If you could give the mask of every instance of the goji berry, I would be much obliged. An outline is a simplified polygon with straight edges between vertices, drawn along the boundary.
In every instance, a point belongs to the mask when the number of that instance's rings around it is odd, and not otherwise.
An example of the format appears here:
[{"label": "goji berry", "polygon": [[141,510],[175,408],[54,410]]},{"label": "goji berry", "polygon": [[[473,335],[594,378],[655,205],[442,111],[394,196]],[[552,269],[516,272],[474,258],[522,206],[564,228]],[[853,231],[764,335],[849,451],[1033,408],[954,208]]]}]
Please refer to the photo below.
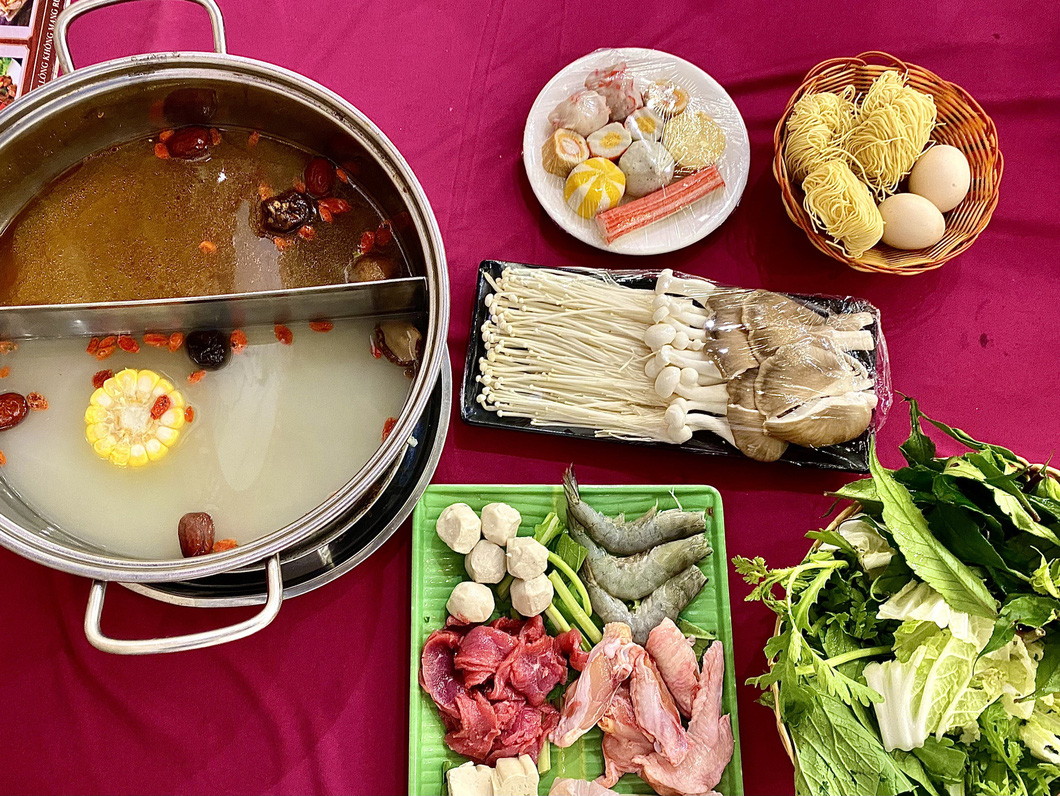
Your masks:
[{"label": "goji berry", "polygon": [[0,354],[6,354],[14,352],[18,349],[18,344],[12,341],[0,341]]},{"label": "goji berry", "polygon": [[303,225],[298,231],[299,236],[307,240],[314,240],[316,236],[315,231],[313,227],[309,225]]},{"label": "goji berry", "polygon": [[275,237],[273,240],[276,247],[278,251],[283,252],[289,247],[290,243],[287,239],[279,237]]},{"label": "goji berry", "polygon": [[168,160],[170,156],[166,143],[160,142],[155,144],[154,149],[154,153],[157,158],[164,160]]},{"label": "goji berry", "polygon": [[392,432],[397,423],[397,417],[388,417],[384,424],[382,434],[382,441],[386,440]]},{"label": "goji berry", "polygon": [[206,370],[199,370],[190,374],[187,379],[190,384],[195,384],[202,380],[206,374]]},{"label": "goji berry", "polygon": [[321,219],[326,223],[333,223],[333,217],[331,213],[327,208],[322,206],[318,206],[318,213]]},{"label": "goji berry", "polygon": [[223,552],[237,548],[239,544],[233,539],[222,539],[215,542],[212,548],[212,552],[215,553]]},{"label": "goji berry", "polygon": [[234,354],[241,354],[248,348],[248,340],[246,335],[242,330],[236,329],[231,333],[230,341],[232,348]]},{"label": "goji berry", "polygon": [[111,345],[105,347],[101,345],[96,351],[94,355],[98,360],[104,360],[110,357],[117,349],[117,345]]},{"label": "goji berry", "polygon": [[338,168],[336,171],[336,176],[338,180],[346,184],[350,184],[350,179],[347,173],[344,169]]},{"label": "goji berry", "polygon": [[185,408],[184,415],[185,420],[188,424],[194,422],[195,416],[195,411],[193,407],[189,406]]},{"label": "goji berry", "polygon": [[10,374],[11,371],[9,366],[0,367],[0,379],[7,378]]},{"label": "goji berry", "polygon": [[338,215],[347,212],[351,210],[351,206],[346,200],[339,198],[332,197],[318,200],[318,207],[327,209],[333,215]]},{"label": "goji berry", "polygon": [[334,328],[334,324],[330,321],[324,320],[319,321],[313,321],[309,323],[309,327],[312,331],[324,333],[329,332]]},{"label": "goji berry", "polygon": [[203,240],[198,246],[199,250],[206,254],[211,254],[216,252],[217,248],[216,244],[208,240]]},{"label": "goji berry", "polygon": [[385,247],[392,239],[392,234],[390,230],[382,225],[381,224],[375,233],[375,242],[378,247]]},{"label": "goji berry", "polygon": [[104,383],[114,375],[113,370],[105,369],[96,372],[91,380],[94,388],[98,389],[103,387]]},{"label": "goji berry", "polygon": [[174,332],[169,337],[167,346],[170,352],[175,352],[181,348],[184,342],[184,335],[180,332]]},{"label": "goji berry", "polygon": [[159,135],[159,139],[162,143],[166,141],[174,134],[174,130],[170,129],[166,129],[161,131]]},{"label": "goji berry", "polygon": [[122,335],[118,337],[117,343],[118,347],[127,352],[132,353],[139,353],[140,347],[136,340],[130,336]]},{"label": "goji berry", "polygon": [[88,344],[86,351],[90,354],[95,354],[98,349],[100,345],[100,341],[98,337],[93,337]]},{"label": "goji berry", "polygon": [[6,457],[3,453],[4,452],[0,451],[0,467],[5,466],[7,462]]},{"label": "goji berry", "polygon": [[43,411],[47,410],[49,406],[48,402],[44,396],[37,392],[31,392],[26,395],[26,401],[30,409],[34,411]]},{"label": "goji berry", "polygon": [[249,147],[253,147],[257,145],[260,139],[260,133],[257,131],[252,131],[248,137],[248,141],[247,142]]},{"label": "goji berry", "polygon": [[305,183],[301,180],[296,178],[293,182],[293,186],[297,192],[302,193],[306,193],[306,187]]},{"label": "goji berry", "polygon": [[365,231],[362,235],[359,245],[359,250],[361,254],[365,254],[372,250],[375,243],[375,234],[371,231]]},{"label": "goji berry", "polygon": [[117,345],[117,336],[111,335],[104,337],[100,342],[98,347],[102,348],[112,347]]},{"label": "goji berry", "polygon": [[210,128],[209,132],[210,134],[211,143],[214,147],[218,145],[222,142],[222,137],[219,131],[215,128]]},{"label": "goji berry", "polygon": [[143,337],[144,344],[154,347],[160,348],[164,348],[168,347],[169,341],[169,335],[158,333],[146,333]]},{"label": "goji berry", "polygon": [[166,412],[170,408],[171,402],[170,398],[166,395],[161,395],[155,401],[150,411],[150,416],[156,420],[160,419]]},{"label": "goji berry", "polygon": [[279,324],[274,327],[275,336],[279,342],[285,345],[291,345],[293,341],[293,332],[286,325]]},{"label": "goji berry", "polygon": [[263,201],[268,199],[272,196],[272,192],[271,187],[264,183],[260,183],[258,188],[259,198]]}]

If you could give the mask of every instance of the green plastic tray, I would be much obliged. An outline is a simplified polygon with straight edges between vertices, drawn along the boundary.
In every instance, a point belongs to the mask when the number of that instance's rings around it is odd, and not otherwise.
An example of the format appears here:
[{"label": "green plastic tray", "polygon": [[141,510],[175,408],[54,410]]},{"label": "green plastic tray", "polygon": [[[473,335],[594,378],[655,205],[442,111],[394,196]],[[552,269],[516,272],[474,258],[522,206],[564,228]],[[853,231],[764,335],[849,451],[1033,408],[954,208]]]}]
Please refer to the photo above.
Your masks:
[{"label": "green plastic tray", "polygon": [[[466,578],[462,556],[451,551],[435,534],[435,526],[442,509],[455,502],[465,502],[477,511],[490,502],[506,502],[520,511],[523,521],[519,535],[529,535],[551,510],[565,517],[565,502],[560,485],[430,485],[419,501],[413,514],[412,605],[410,684],[409,794],[444,794],[443,764],[459,764],[465,760],[445,747],[443,725],[434,704],[418,685],[419,655],[428,635],[443,624],[447,616],[445,605],[453,586]],[[707,576],[707,586],[681,616],[716,634],[725,646],[724,711],[730,714],[735,742],[734,754],[716,790],[727,796],[744,794],[741,763],[723,515],[720,494],[710,486],[582,486],[582,495],[596,509],[611,517],[621,513],[634,518],[658,503],[660,510],[680,506],[692,510],[707,510],[707,530],[714,552],[700,565]],[[551,748],[551,769],[542,779],[540,793],[546,794],[557,775],[592,780],[603,773],[600,731],[595,728],[568,749]],[[619,793],[653,793],[636,775],[625,775],[615,788]]]}]

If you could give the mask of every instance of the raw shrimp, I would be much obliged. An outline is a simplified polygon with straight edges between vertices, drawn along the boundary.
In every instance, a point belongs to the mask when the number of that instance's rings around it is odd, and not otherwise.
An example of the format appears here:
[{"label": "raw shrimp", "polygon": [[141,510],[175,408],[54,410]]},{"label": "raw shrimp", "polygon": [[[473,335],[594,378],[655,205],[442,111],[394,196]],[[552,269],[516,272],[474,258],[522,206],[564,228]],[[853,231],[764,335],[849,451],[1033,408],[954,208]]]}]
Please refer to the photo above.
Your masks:
[{"label": "raw shrimp", "polygon": [[572,468],[568,468],[564,475],[564,488],[568,509],[568,515],[579,523],[593,540],[609,552],[616,555],[629,555],[642,552],[660,544],[706,531],[706,513],[671,509],[659,512],[654,507],[636,520],[625,522],[622,517],[611,520],[581,500],[578,484]]},{"label": "raw shrimp", "polygon": [[706,578],[697,566],[693,565],[663,584],[646,598],[633,612],[625,604],[602,589],[594,579],[591,572],[585,572],[584,582],[589,595],[594,613],[606,623],[621,622],[630,626],[634,641],[640,644],[646,643],[650,632],[666,618],[674,619],[704,587]]},{"label": "raw shrimp", "polygon": [[634,600],[644,598],[678,573],[709,555],[712,551],[704,533],[662,544],[640,553],[624,557],[614,557],[595,544],[576,522],[570,522],[569,529],[571,536],[587,550],[585,568],[590,571],[598,585],[615,597],[624,600]]}]

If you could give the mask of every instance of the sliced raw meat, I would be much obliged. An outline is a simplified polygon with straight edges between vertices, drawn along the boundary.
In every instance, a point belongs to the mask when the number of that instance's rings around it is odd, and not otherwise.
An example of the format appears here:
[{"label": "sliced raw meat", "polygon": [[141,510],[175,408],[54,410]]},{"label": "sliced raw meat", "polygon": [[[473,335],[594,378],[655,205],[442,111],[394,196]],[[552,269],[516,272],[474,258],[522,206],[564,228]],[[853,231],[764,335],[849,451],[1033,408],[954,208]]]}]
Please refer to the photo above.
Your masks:
[{"label": "sliced raw meat", "polygon": [[503,631],[512,635],[517,635],[525,623],[524,620],[510,618],[502,616],[489,623],[489,627]]},{"label": "sliced raw meat", "polygon": [[513,651],[509,675],[509,682],[514,689],[525,697],[530,705],[537,706],[542,705],[551,691],[567,677],[567,663],[564,657],[556,651],[554,638],[543,636],[531,643],[525,644]]},{"label": "sliced raw meat", "polygon": [[671,763],[680,764],[688,754],[689,744],[676,706],[655,665],[647,654],[642,654],[636,659],[630,681],[630,693],[637,723],[647,737],[653,740],[655,749]]},{"label": "sliced raw meat", "polygon": [[689,752],[680,765],[675,766],[658,753],[635,756],[632,762],[641,766],[640,776],[661,796],[709,792],[716,786],[731,758],[734,745],[729,716],[720,716],[724,661],[721,642],[714,642],[704,655],[700,689],[693,702],[692,716],[687,733],[690,744]]},{"label": "sliced raw meat", "polygon": [[570,666],[579,672],[583,670],[589,654],[581,648],[582,635],[576,627],[555,637],[557,649],[568,657]]},{"label": "sliced raw meat", "polygon": [[635,756],[651,754],[654,750],[653,742],[648,738],[637,724],[628,684],[623,684],[618,690],[598,724],[604,733],[602,745],[605,767],[604,774],[596,781],[601,785],[609,788],[615,785],[624,773],[639,773],[640,766],[631,762]]},{"label": "sliced raw meat", "polygon": [[692,704],[700,686],[699,670],[693,648],[688,639],[682,634],[673,621],[668,618],[650,632],[645,646],[655,663],[678,708],[685,717],[691,716]]},{"label": "sliced raw meat", "polygon": [[536,641],[546,635],[543,619],[540,614],[532,618],[527,620],[518,634],[520,639],[528,643]]},{"label": "sliced raw meat", "polygon": [[501,630],[487,626],[476,626],[465,636],[455,656],[454,663],[456,668],[464,672],[464,682],[467,687],[473,687],[481,684],[494,675],[498,667],[519,644],[517,638]]},{"label": "sliced raw meat", "polygon": [[567,688],[559,724],[551,735],[552,741],[561,747],[568,747],[595,725],[603,715],[619,687],[631,674],[635,657],[644,653],[642,648],[633,643],[629,626],[621,623],[610,623],[605,626],[602,640],[592,649],[581,675]]},{"label": "sliced raw meat", "polygon": [[502,735],[514,719],[519,716],[522,709],[525,705],[525,700],[520,698],[516,699],[499,701],[492,703]]},{"label": "sliced raw meat", "polygon": [[454,718],[459,717],[456,701],[459,696],[467,697],[468,693],[460,675],[456,670],[454,663],[454,653],[459,647],[463,635],[449,628],[433,631],[426,641],[422,652],[419,679],[420,685],[431,697],[441,712]]},{"label": "sliced raw meat", "polygon": [[483,762],[488,756],[494,740],[500,733],[496,715],[489,701],[479,692],[474,692],[473,696],[461,695],[456,696],[456,703],[459,714],[460,729],[445,736],[445,742],[452,750],[479,763]]},{"label": "sliced raw meat", "polygon": [[[524,708],[512,726],[519,725],[521,729],[521,736],[511,736],[511,743],[505,743],[503,738],[498,738],[489,754],[488,761],[491,764],[502,758],[517,757],[522,754],[530,755],[536,762],[549,732],[555,727],[559,713],[550,705],[546,704],[538,708]],[[536,714],[533,718],[529,717],[531,711]]]}]

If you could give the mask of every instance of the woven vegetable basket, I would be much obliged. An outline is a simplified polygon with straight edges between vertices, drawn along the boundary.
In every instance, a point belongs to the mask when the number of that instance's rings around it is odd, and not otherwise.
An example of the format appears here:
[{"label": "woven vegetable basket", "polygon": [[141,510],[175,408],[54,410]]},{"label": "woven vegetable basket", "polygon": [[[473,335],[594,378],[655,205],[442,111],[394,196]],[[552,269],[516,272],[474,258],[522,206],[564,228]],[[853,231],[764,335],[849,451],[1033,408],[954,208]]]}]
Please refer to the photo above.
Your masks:
[{"label": "woven vegetable basket", "polygon": [[[882,52],[869,51],[852,58],[838,58],[822,62],[812,69],[789,101],[775,129],[773,173],[781,188],[783,204],[788,215],[806,234],[814,246],[823,253],[860,271],[889,274],[912,275],[937,268],[966,250],[986,227],[998,202],[1003,160],[994,123],[977,102],[962,88],[946,81],[930,71]],[[795,103],[805,94],[826,91],[840,92],[847,86],[854,85],[859,96],[865,93],[874,79],[883,72],[896,68],[907,77],[909,86],[933,96],[938,112],[938,123],[930,138],[933,142],[955,146],[968,157],[971,173],[971,187],[968,195],[958,207],[946,214],[946,231],[940,242],[928,249],[909,251],[898,250],[880,243],[857,258],[850,257],[827,235],[816,228],[803,206],[803,190],[789,178],[783,156],[787,136],[786,123]]]},{"label": "woven vegetable basket", "polygon": [[[793,765],[798,765],[793,742],[781,715],[779,686],[774,683],[771,687],[773,699],[773,710],[780,741]],[[860,511],[860,504],[855,502],[840,513],[827,528],[828,531],[835,531],[845,521]],[[1035,469],[1043,470],[1056,481],[1060,482],[1060,470],[1040,465],[1036,465]],[[775,627],[774,636],[780,635],[782,629],[782,621],[778,618]],[[810,552],[819,548],[820,542],[816,542],[810,547]],[[771,659],[768,664],[772,665],[773,661]],[[1024,464],[1028,464],[1025,460],[1021,460]]]}]

